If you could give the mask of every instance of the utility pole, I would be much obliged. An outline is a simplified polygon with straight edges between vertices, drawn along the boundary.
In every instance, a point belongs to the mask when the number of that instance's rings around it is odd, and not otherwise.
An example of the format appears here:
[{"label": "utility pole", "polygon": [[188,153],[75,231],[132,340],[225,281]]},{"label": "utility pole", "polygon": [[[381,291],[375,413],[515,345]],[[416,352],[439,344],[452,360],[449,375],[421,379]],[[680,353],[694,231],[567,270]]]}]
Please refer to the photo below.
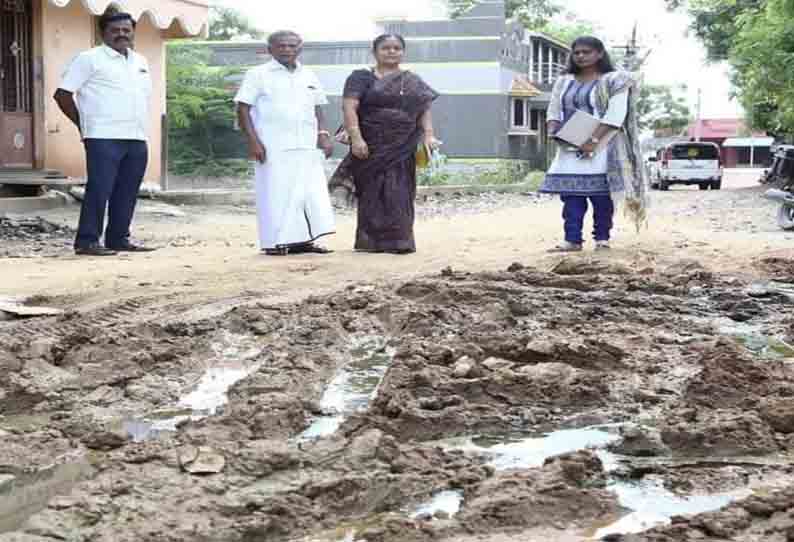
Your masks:
[{"label": "utility pole", "polygon": [[702,103],[702,88],[699,87],[698,90],[696,111],[695,132],[695,141],[700,142],[701,140],[701,127],[702,123],[701,119]]},{"label": "utility pole", "polygon": [[645,63],[652,52],[650,49],[642,56],[640,54],[640,48],[638,37],[638,26],[635,22],[629,41],[626,44],[615,47],[615,49],[625,51],[623,54],[622,65],[623,69],[634,72],[639,71]]}]

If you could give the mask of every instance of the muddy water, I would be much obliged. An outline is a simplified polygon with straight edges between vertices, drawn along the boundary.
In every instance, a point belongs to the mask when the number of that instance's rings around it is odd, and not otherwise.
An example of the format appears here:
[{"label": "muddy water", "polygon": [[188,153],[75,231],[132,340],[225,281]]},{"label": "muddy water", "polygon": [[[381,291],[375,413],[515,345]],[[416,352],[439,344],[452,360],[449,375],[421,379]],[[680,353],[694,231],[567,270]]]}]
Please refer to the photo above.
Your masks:
[{"label": "muddy water", "polygon": [[[590,428],[557,431],[541,436],[529,436],[517,434],[504,436],[470,437],[444,441],[443,447],[481,453],[491,457],[489,463],[497,470],[536,468],[542,466],[548,458],[567,453],[585,449],[599,449],[621,438],[616,434],[617,426],[602,426]],[[612,454],[598,451],[607,465],[614,463]]]},{"label": "muddy water", "polygon": [[328,385],[320,401],[320,407],[324,414],[314,420],[308,428],[299,436],[299,440],[315,439],[334,434],[350,414],[366,409],[374,397],[391,363],[394,354],[393,350],[386,346],[382,338],[368,337],[355,341],[351,349],[351,361],[339,370]]},{"label": "muddy water", "polygon": [[786,358],[794,358],[794,345],[790,345],[780,337],[768,334],[762,325],[745,324],[729,321],[724,321],[719,324],[718,330],[721,334],[731,337],[756,356],[775,359]]},{"label": "muddy water", "polygon": [[460,510],[464,499],[464,495],[462,491],[450,490],[440,492],[433,496],[431,501],[418,507],[410,516],[415,519],[422,517],[435,516],[440,513],[449,518],[454,517]]},{"label": "muddy water", "polygon": [[[445,441],[445,447],[480,453],[490,457],[489,464],[498,470],[538,468],[548,459],[558,455],[585,449],[593,449],[601,460],[607,473],[616,469],[621,461],[621,457],[602,448],[621,439],[617,434],[618,425],[611,425],[579,429],[556,431],[540,437],[515,435],[453,439]],[[610,477],[611,481],[606,488],[617,494],[620,503],[629,513],[614,523],[597,530],[593,539],[598,540],[607,535],[637,533],[668,522],[674,515],[692,515],[719,509],[737,500],[750,496],[753,490],[745,489],[710,495],[679,496],[667,490],[658,482],[651,480],[635,482],[628,482]],[[414,512],[413,517],[432,515],[439,511],[446,512],[451,516],[458,512],[464,499],[463,493],[443,492]]]},{"label": "muddy water", "polygon": [[737,500],[750,496],[753,492],[749,489],[710,495],[695,495],[683,497],[674,494],[654,481],[644,481],[636,483],[616,482],[608,487],[617,494],[621,505],[632,512],[616,522],[600,529],[594,534],[594,539],[598,540],[610,534],[627,534],[638,533],[659,525],[667,524],[674,515],[691,515],[718,510]]},{"label": "muddy water", "polygon": [[84,458],[74,462],[52,467],[35,472],[16,475],[0,475],[0,533],[13,531],[21,527],[26,520],[36,513],[44,509],[53,497],[68,495],[78,482],[89,477],[94,470]]},{"label": "muddy water", "polygon": [[188,420],[199,420],[217,413],[218,409],[228,402],[227,392],[233,385],[256,371],[261,365],[254,361],[262,351],[251,337],[224,332],[220,339],[212,344],[213,356],[206,362],[207,368],[191,391],[181,398],[174,407],[153,412],[142,418],[125,421],[124,428],[134,441],[140,442],[176,431],[178,424]]}]

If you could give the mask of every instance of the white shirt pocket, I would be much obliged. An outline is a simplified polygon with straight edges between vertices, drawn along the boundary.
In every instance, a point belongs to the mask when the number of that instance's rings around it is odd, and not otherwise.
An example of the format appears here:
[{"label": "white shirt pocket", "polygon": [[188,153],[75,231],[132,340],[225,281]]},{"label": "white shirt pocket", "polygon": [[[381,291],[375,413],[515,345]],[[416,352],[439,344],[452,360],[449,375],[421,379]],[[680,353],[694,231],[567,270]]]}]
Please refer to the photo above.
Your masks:
[{"label": "white shirt pocket", "polygon": [[151,96],[153,87],[152,78],[148,68],[144,67],[138,68],[137,79],[138,89],[143,95],[147,99]]}]

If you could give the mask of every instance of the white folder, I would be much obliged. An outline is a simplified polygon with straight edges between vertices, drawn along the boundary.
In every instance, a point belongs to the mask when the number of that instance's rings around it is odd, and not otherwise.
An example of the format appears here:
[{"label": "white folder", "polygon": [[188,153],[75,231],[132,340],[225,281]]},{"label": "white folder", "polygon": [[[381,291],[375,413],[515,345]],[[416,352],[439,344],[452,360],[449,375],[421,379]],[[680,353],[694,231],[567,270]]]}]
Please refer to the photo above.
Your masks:
[{"label": "white folder", "polygon": [[[564,123],[560,129],[553,137],[564,144],[577,148],[577,149],[589,141],[595,132],[602,123],[600,119],[583,111],[577,110],[574,114],[568,121]],[[609,135],[601,139],[596,147],[595,152],[600,152],[609,142],[616,132],[612,131]]]}]

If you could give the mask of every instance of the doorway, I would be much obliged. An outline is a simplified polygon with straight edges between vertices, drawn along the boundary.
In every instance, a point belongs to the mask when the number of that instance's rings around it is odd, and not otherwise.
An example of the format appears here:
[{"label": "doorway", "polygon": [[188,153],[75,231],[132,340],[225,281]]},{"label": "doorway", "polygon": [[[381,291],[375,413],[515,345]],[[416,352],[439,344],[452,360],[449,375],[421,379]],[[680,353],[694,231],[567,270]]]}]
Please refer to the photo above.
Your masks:
[{"label": "doorway", "polygon": [[32,0],[0,0],[0,168],[11,168],[32,169],[34,164],[33,109],[33,49]]}]

